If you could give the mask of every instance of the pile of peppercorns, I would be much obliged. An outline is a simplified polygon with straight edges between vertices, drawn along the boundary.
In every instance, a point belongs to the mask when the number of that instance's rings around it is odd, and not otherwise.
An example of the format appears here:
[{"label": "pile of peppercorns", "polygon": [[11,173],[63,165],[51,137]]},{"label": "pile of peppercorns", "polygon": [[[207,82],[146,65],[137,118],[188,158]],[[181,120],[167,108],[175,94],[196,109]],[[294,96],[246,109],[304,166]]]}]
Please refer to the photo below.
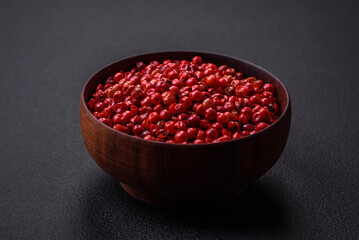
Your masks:
[{"label": "pile of peppercorns", "polygon": [[194,56],[191,61],[183,60],[166,60],[161,63],[157,61],[153,61],[146,65],[142,62],[137,62],[136,67],[127,72],[120,71],[106,80],[105,85],[99,84],[88,105],[93,115],[101,122],[119,131],[145,139],[170,143],[192,143],[196,144],[221,142],[253,134],[265,128],[277,120],[279,113],[279,108],[275,94],[275,86],[252,77],[248,77],[228,66],[222,65],[218,67],[212,63],[203,63],[201,56]]}]

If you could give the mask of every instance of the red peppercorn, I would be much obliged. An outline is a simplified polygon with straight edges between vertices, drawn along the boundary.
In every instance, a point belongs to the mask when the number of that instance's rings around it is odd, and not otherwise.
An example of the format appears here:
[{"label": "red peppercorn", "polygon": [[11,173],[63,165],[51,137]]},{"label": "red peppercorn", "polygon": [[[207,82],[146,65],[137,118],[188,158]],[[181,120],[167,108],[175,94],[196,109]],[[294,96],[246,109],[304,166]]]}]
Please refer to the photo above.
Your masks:
[{"label": "red peppercorn", "polygon": [[167,75],[168,78],[173,79],[178,77],[178,72],[175,70],[171,70],[173,71],[169,71]]},{"label": "red peppercorn", "polygon": [[164,92],[162,95],[162,100],[164,104],[164,105],[168,106],[174,103],[176,103],[176,99],[175,95],[170,92]]},{"label": "red peppercorn", "polygon": [[178,131],[175,135],[175,140],[177,143],[181,143],[186,142],[190,139],[189,138],[188,134],[184,131]]},{"label": "red peppercorn", "polygon": [[103,102],[105,106],[113,106],[115,103],[114,99],[112,98],[106,98]]},{"label": "red peppercorn", "polygon": [[130,122],[134,124],[135,125],[141,124],[142,120],[140,116],[138,115],[135,116],[130,119]]},{"label": "red peppercorn", "polygon": [[262,90],[263,91],[267,91],[272,93],[273,95],[275,93],[275,89],[274,86],[268,83],[267,83],[263,85]]},{"label": "red peppercorn", "polygon": [[125,111],[126,109],[127,111],[127,104],[124,104],[122,101],[121,103],[113,104],[115,105],[111,106],[115,113],[121,113]]},{"label": "red peppercorn", "polygon": [[105,117],[106,118],[110,118],[113,112],[113,110],[111,106],[109,106],[105,108],[101,113],[101,115]]},{"label": "red peppercorn", "polygon": [[261,122],[256,125],[256,130],[261,130],[269,126],[267,125],[269,124],[263,123],[265,122]]},{"label": "red peppercorn", "polygon": [[252,105],[256,104],[260,104],[261,103],[261,99],[259,95],[257,94],[253,95],[249,98],[249,100]]},{"label": "red peppercorn", "polygon": [[98,119],[102,117],[101,114],[102,113],[97,112],[93,112],[93,115]]},{"label": "red peppercorn", "polygon": [[146,67],[144,63],[142,62],[137,62],[136,65],[137,71],[141,71],[142,70]]},{"label": "red peppercorn", "polygon": [[206,109],[204,105],[202,104],[198,104],[196,108],[195,109],[196,114],[200,115],[200,116],[204,115]]},{"label": "red peppercorn", "polygon": [[231,136],[232,135],[231,131],[227,130],[229,129],[224,128],[222,131],[222,136],[226,136],[224,135]]},{"label": "red peppercorn", "polygon": [[199,56],[194,56],[192,59],[192,63],[196,64],[197,65],[201,65],[203,61],[201,57]]},{"label": "red peppercorn", "polygon": [[269,104],[268,106],[268,110],[273,114],[277,114],[279,110],[279,107],[277,103],[272,103],[274,104]]},{"label": "red peppercorn", "polygon": [[206,137],[204,142],[207,143],[212,143],[214,139],[210,138],[211,137]]},{"label": "red peppercorn", "polygon": [[202,92],[198,90],[194,90],[194,91],[190,93],[190,97],[192,101],[196,101],[198,102],[202,100]]},{"label": "red peppercorn", "polygon": [[257,111],[263,114],[266,118],[266,119],[270,117],[271,116],[271,112],[265,107],[263,108],[261,108]]},{"label": "red peppercorn", "polygon": [[233,132],[235,132],[240,128],[240,124],[238,122],[230,121],[228,123],[228,129]]},{"label": "red peppercorn", "polygon": [[168,107],[168,108],[171,113],[172,114],[176,114],[176,109],[175,108],[176,104],[174,103],[172,104]]},{"label": "red peppercorn", "polygon": [[141,125],[135,125],[132,130],[135,135],[140,135],[144,130]]},{"label": "red peppercorn", "polygon": [[146,106],[150,107],[154,105],[153,104],[150,98],[148,97],[144,98],[141,102],[141,106]]},{"label": "red peppercorn", "polygon": [[192,105],[192,101],[190,97],[184,96],[186,97],[182,97],[180,100],[180,104],[181,102],[185,107],[187,109],[191,107]]},{"label": "red peppercorn", "polygon": [[171,118],[171,112],[169,110],[165,109],[161,111],[159,116],[161,116],[159,117],[163,120],[167,120]]},{"label": "red peppercorn", "polygon": [[243,107],[247,107],[245,106],[250,107],[251,107],[251,104],[248,98],[242,98],[242,101],[241,106]]},{"label": "red peppercorn", "polygon": [[207,108],[214,107],[215,106],[213,100],[209,98],[208,98],[204,100],[202,104],[205,105],[203,106]]},{"label": "red peppercorn", "polygon": [[196,139],[198,139],[205,140],[206,136],[206,133],[202,130],[198,130],[196,137]]},{"label": "red peppercorn", "polygon": [[94,111],[101,112],[105,106],[106,105],[102,102],[97,102],[94,107]]},{"label": "red peppercorn", "polygon": [[178,87],[172,85],[169,89],[169,92],[175,96],[179,95],[180,93],[180,91]]},{"label": "red peppercorn", "polygon": [[93,98],[89,100],[91,101],[88,102],[89,109],[90,108],[92,111],[94,107],[97,102],[97,100]]},{"label": "red peppercorn", "polygon": [[154,94],[150,96],[150,98],[151,100],[154,105],[160,104],[162,101],[162,97],[160,93],[154,93]]},{"label": "red peppercorn", "polygon": [[170,86],[167,82],[163,81],[158,81],[156,85],[156,91],[160,92],[161,93],[162,93],[168,90]]},{"label": "red peppercorn", "polygon": [[234,110],[230,113],[229,117],[230,115],[230,121],[237,121],[238,117],[238,112],[235,110]]},{"label": "red peppercorn", "polygon": [[141,127],[145,129],[145,130],[149,130],[151,128],[152,124],[152,122],[148,119],[147,119],[143,120],[143,122],[141,123]]},{"label": "red peppercorn", "polygon": [[212,124],[211,127],[212,128],[213,128],[219,133],[221,133],[224,128],[224,127],[221,123],[217,122],[216,122]]},{"label": "red peppercorn", "polygon": [[268,98],[272,98],[273,97],[273,93],[272,93],[268,91],[263,91],[261,95],[263,97]]},{"label": "red peppercorn", "polygon": [[206,128],[210,127],[211,124],[210,123],[207,119],[201,119],[200,122],[200,128],[204,129],[208,129]]},{"label": "red peppercorn", "polygon": [[188,128],[187,131],[187,133],[189,137],[189,139],[194,139],[196,137],[197,133],[197,129],[195,128]]},{"label": "red peppercorn", "polygon": [[240,86],[239,86],[235,88],[235,95],[239,97],[246,97],[248,92],[247,91],[244,87]]},{"label": "red peppercorn", "polygon": [[165,123],[165,130],[167,130],[170,135],[175,134],[176,131],[175,126],[175,122],[173,121],[169,121]]},{"label": "red peppercorn", "polygon": [[252,135],[258,132],[259,131],[255,129],[255,130],[250,131],[249,134]]},{"label": "red peppercorn", "polygon": [[202,139],[196,139],[192,142],[195,144],[203,144],[204,143]]},{"label": "red peppercorn", "polygon": [[121,115],[122,114],[115,114],[112,118],[113,123],[120,123]]},{"label": "red peppercorn", "polygon": [[151,114],[150,112],[148,119],[153,123],[157,123],[160,119],[160,117],[157,112],[152,112]]},{"label": "red peppercorn", "polygon": [[182,113],[186,111],[185,105],[181,103],[177,103],[179,104],[175,104],[174,108],[171,110],[171,109],[169,110],[173,113],[171,114],[178,114]]},{"label": "red peppercorn", "polygon": [[156,124],[152,124],[150,128],[150,133],[152,136],[156,136],[157,137],[157,135],[156,135],[158,130],[160,130],[160,127],[157,125]]},{"label": "red peppercorn", "polygon": [[131,123],[127,123],[126,126],[128,128],[129,132],[132,132],[134,125],[134,124],[130,122]]},{"label": "red peppercorn", "polygon": [[143,131],[140,135],[140,137],[144,138],[145,136],[150,135],[150,132],[147,130]]},{"label": "red peppercorn", "polygon": [[186,81],[186,85],[188,86],[192,86],[198,84],[198,80],[196,78],[192,77],[188,78]]},{"label": "red peppercorn", "polygon": [[184,82],[190,78],[192,76],[188,73],[190,72],[184,71],[180,73],[179,76],[179,80],[183,82]]},{"label": "red peppercorn", "polygon": [[242,115],[241,113],[238,117],[238,121],[243,124],[245,124],[249,122],[250,118],[249,116],[242,113]]},{"label": "red peppercorn", "polygon": [[243,107],[240,112],[240,113],[248,116],[249,117],[253,116],[252,115],[252,109],[248,107]]},{"label": "red peppercorn", "polygon": [[177,131],[185,131],[187,128],[186,122],[185,124],[183,121],[177,121],[174,125],[174,129]]},{"label": "red peppercorn", "polygon": [[230,119],[229,119],[228,115],[227,115],[223,113],[218,113],[217,116],[217,120],[219,123],[226,124],[228,123]]},{"label": "red peppercorn", "polygon": [[214,128],[210,128],[206,130],[206,134],[209,138],[214,139],[216,139],[218,137],[218,133],[217,130],[214,129]]},{"label": "red peppercorn", "polygon": [[174,86],[175,86],[180,89],[181,88],[184,86],[184,83],[180,80],[176,78],[174,79],[173,79],[171,83],[173,87]]},{"label": "red peppercorn", "polygon": [[121,92],[122,91],[125,97],[126,96],[130,96],[135,87],[133,84],[132,86],[130,82],[126,82],[122,88]]},{"label": "red peppercorn", "polygon": [[241,131],[239,132],[241,136],[248,136],[249,134],[249,132],[245,130],[243,131]]},{"label": "red peppercorn", "polygon": [[252,124],[248,123],[248,124],[243,125],[243,129],[246,131],[250,131],[254,129],[256,127]]},{"label": "red peppercorn", "polygon": [[204,76],[203,72],[201,71],[197,71],[194,73],[197,79],[202,79]]},{"label": "red peppercorn", "polygon": [[136,105],[131,105],[129,110],[131,115],[131,117],[132,117],[138,114],[140,110],[139,109]]},{"label": "red peppercorn", "polygon": [[197,115],[192,115],[188,117],[187,122],[189,126],[194,127],[199,126],[201,118],[200,120],[200,117]]},{"label": "red peppercorn", "polygon": [[177,117],[179,121],[186,121],[188,119],[188,115],[186,113],[182,113],[177,116]]},{"label": "red peppercorn", "polygon": [[206,81],[207,85],[214,88],[218,86],[219,82],[217,76],[213,75],[211,75],[207,77]]},{"label": "red peppercorn", "polygon": [[117,91],[113,94],[112,98],[113,97],[114,102],[119,103],[123,101],[124,100],[124,96],[122,92],[121,91]]},{"label": "red peppercorn", "polygon": [[121,114],[120,115],[120,122],[124,124],[129,123],[132,116],[131,112],[127,110],[128,111],[126,111]]},{"label": "red peppercorn", "polygon": [[217,105],[215,109],[216,109],[217,112],[221,112],[221,113],[225,112],[225,110],[224,106]]},{"label": "red peppercorn", "polygon": [[113,128],[118,131],[125,133],[129,133],[129,129],[127,127],[120,124],[115,124]]},{"label": "red peppercorn", "polygon": [[235,104],[237,101],[237,97],[235,96],[230,96],[228,100],[228,102],[233,103],[231,104]]},{"label": "red peppercorn", "polygon": [[158,112],[156,113],[160,113],[163,109],[164,111],[164,108],[162,104],[157,104],[157,105],[153,107],[153,111]]},{"label": "red peppercorn", "polygon": [[112,127],[112,123],[113,124],[111,120],[107,118],[100,118],[99,121],[111,127]]},{"label": "red peppercorn", "polygon": [[233,132],[232,139],[238,139],[242,137],[240,134],[241,133],[236,132],[234,134]]},{"label": "red peppercorn", "polygon": [[262,98],[260,101],[261,106],[268,106],[270,103],[269,98]]},{"label": "red peppercorn", "polygon": [[227,135],[225,135],[213,141],[213,143],[221,142],[231,140],[231,137]]},{"label": "red peppercorn", "polygon": [[235,105],[234,104],[230,102],[226,102],[224,105],[224,109],[229,112],[233,111],[235,109]]},{"label": "red peppercorn", "polygon": [[252,95],[253,93],[253,89],[254,91],[253,86],[251,83],[246,83],[243,88],[247,93],[247,95]]},{"label": "red peppercorn", "polygon": [[156,132],[156,136],[159,138],[163,139],[167,137],[168,133],[165,129],[160,129]]},{"label": "red peppercorn", "polygon": [[216,110],[212,107],[208,108],[207,108],[205,112],[205,115],[206,119],[211,120],[215,120],[217,116],[217,114]]},{"label": "red peppercorn", "polygon": [[154,110],[150,107],[145,106],[140,108],[140,112],[141,114],[145,114],[147,118],[147,116]]},{"label": "red peppercorn", "polygon": [[152,141],[156,139],[151,135],[147,135],[143,138],[146,140],[152,140]]},{"label": "red peppercorn", "polygon": [[264,112],[255,112],[252,117],[252,121],[254,124],[258,124],[258,123],[266,121],[266,116],[262,113]]},{"label": "red peppercorn", "polygon": [[215,69],[211,68],[206,68],[203,72],[205,76],[213,75],[215,73]]},{"label": "red peppercorn", "polygon": [[119,72],[115,74],[113,80],[114,78],[114,82],[118,83],[120,80],[124,78],[124,74],[121,72]]}]

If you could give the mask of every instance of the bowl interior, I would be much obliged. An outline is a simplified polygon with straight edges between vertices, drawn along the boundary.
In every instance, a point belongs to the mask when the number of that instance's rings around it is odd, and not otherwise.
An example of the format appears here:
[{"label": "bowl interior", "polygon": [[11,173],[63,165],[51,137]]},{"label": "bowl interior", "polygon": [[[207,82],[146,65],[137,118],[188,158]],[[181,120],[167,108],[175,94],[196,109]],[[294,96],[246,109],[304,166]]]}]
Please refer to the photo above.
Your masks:
[{"label": "bowl interior", "polygon": [[[219,65],[227,65],[234,68],[238,71],[242,72],[246,77],[253,76],[261,80],[265,83],[271,83],[276,89],[276,95],[280,109],[279,119],[273,124],[268,127],[269,128],[278,122],[287,110],[290,103],[288,92],[283,84],[272,74],[266,70],[254,64],[248,62],[244,60],[223,55],[205,52],[183,51],[173,51],[169,52],[158,52],[129,57],[113,63],[103,68],[93,75],[86,83],[82,92],[82,97],[81,101],[87,106],[87,104],[99,83],[103,83],[107,78],[122,70],[125,72],[136,66],[137,61],[141,61],[147,64],[155,60],[161,62],[166,59],[177,60],[185,59],[190,61],[194,56],[200,56],[203,58],[203,62],[210,62]],[[89,108],[85,109],[89,112]],[[260,132],[267,130],[265,129]]]}]

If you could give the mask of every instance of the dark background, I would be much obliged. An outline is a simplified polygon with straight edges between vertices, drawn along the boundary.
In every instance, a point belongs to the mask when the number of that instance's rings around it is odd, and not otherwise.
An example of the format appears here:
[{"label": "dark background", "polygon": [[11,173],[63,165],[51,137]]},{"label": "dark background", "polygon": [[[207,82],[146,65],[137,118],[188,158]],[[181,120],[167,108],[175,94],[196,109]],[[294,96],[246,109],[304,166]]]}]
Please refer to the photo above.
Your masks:
[{"label": "dark background", "polygon": [[[1,1],[0,6],[0,127],[0,152],[1,156],[0,177],[0,239],[266,239],[358,239],[359,191],[358,151],[359,133],[358,124],[359,14],[358,1],[280,1],[164,1],[160,2],[144,1],[103,1],[82,3],[38,1]],[[125,57],[149,52],[166,50],[193,50],[214,52],[242,58],[264,67],[281,79],[291,94],[293,111],[291,131],[286,148],[278,162],[267,174],[253,184],[239,197],[228,205],[202,210],[187,210],[165,209],[146,205],[130,197],[117,182],[102,171],[89,156],[81,137],[78,108],[81,89],[88,78],[103,66]]]}]

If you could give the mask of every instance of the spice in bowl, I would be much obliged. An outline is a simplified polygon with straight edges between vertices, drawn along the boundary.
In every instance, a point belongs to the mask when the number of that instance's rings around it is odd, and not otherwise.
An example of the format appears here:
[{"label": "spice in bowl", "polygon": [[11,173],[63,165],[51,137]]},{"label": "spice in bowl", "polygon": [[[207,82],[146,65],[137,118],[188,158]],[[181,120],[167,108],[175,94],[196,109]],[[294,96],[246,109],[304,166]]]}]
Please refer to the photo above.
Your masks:
[{"label": "spice in bowl", "polygon": [[126,72],[121,71],[107,78],[104,83],[98,85],[88,104],[91,113],[101,122],[117,130],[143,139],[170,143],[193,144],[213,143],[231,140],[254,134],[264,129],[275,122],[278,118],[279,112],[279,107],[274,86],[252,76],[247,76],[231,67],[224,65],[218,66],[212,63],[203,63],[201,56],[194,56],[191,61],[183,60],[166,60],[161,63],[157,61],[153,61],[146,65],[142,62],[138,62],[130,71]]}]

